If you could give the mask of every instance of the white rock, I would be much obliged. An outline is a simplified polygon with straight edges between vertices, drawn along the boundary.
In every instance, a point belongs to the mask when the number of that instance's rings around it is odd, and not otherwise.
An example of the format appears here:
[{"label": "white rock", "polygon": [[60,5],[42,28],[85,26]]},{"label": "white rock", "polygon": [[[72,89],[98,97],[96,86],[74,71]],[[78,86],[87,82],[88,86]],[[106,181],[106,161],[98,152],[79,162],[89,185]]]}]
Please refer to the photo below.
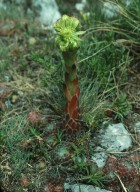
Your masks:
[{"label": "white rock", "polygon": [[138,123],[135,123],[135,129],[136,133],[140,133],[140,122],[136,122]]},{"label": "white rock", "polygon": [[91,185],[76,184],[70,185],[65,183],[64,188],[67,189],[71,189],[72,192],[112,192],[104,189],[102,189],[98,187],[94,187]]},{"label": "white rock", "polygon": [[[118,4],[112,1],[113,2],[109,1],[105,1],[107,2],[103,2],[101,10],[102,15],[103,15],[106,20],[109,20],[118,16],[120,14],[118,13],[122,11],[122,10],[121,6]],[[132,0],[120,0],[120,2],[124,4],[124,7],[128,7],[130,4],[131,6]]]},{"label": "white rock", "polygon": [[128,131],[127,131],[122,123],[117,123],[119,124],[113,124],[108,126],[107,128],[101,129],[99,134],[101,135],[99,136],[101,147],[105,148],[108,151],[122,151],[128,149],[132,144],[132,140],[130,135]]},{"label": "white rock", "polygon": [[81,3],[77,3],[75,4],[75,8],[79,11],[83,11],[87,3],[87,0],[81,0]]},{"label": "white rock", "polygon": [[137,141],[140,142],[140,121],[136,123],[135,123],[134,127],[136,135]]},{"label": "white rock", "polygon": [[7,8],[2,1],[1,3],[0,1],[0,9],[2,10],[6,10]]},{"label": "white rock", "polygon": [[[57,20],[61,18],[61,13],[59,11],[58,6],[55,0],[32,0],[32,3],[30,7],[27,7],[26,6],[28,6],[28,0],[16,0],[13,2],[17,7],[18,9],[19,5],[24,8],[25,7],[26,7],[27,10],[27,13],[33,12],[35,15],[37,11],[38,15],[39,13],[39,17],[41,24],[42,28],[45,29],[52,29],[54,24]],[[0,5],[0,9],[2,9],[6,10],[7,6],[9,6],[8,2],[5,1],[4,3],[2,2],[1,1],[3,0],[0,0]]]},{"label": "white rock", "polygon": [[41,2],[40,6],[41,4],[40,19],[41,23],[43,28],[50,29],[52,29],[54,24],[57,20],[61,18],[61,14],[60,13],[57,5],[55,1],[56,0],[41,0],[43,1],[39,0],[41,1]]},{"label": "white rock", "polygon": [[132,2],[132,0],[121,0],[122,2],[123,3],[125,4],[123,5],[129,6]]},{"label": "white rock", "polygon": [[15,0],[15,3],[19,4],[24,3],[27,1],[25,0]]},{"label": "white rock", "polygon": [[109,19],[113,18],[117,16],[119,12],[119,6],[116,4],[112,2],[105,2],[104,1],[103,6],[101,11],[104,16],[105,19]]},{"label": "white rock", "polygon": [[[99,153],[94,153],[94,154],[91,158],[91,160],[97,164],[98,168],[103,168],[105,165],[106,161],[108,157],[108,156],[105,152],[97,152]],[[102,148],[98,148],[98,147],[95,149],[100,151],[101,149],[103,151],[103,149]]]}]

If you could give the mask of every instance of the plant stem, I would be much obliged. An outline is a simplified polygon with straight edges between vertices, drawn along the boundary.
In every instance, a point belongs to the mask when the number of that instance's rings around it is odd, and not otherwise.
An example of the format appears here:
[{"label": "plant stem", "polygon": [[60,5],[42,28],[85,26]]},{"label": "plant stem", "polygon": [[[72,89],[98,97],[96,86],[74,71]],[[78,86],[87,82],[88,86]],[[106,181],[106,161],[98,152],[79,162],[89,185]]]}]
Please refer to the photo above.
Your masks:
[{"label": "plant stem", "polygon": [[73,51],[69,51],[63,52],[63,56],[65,64],[65,75],[64,79],[65,79],[64,89],[64,93],[67,101],[66,106],[66,111],[65,109],[66,114],[65,123],[65,128],[68,133],[76,132],[80,130],[80,126],[78,122],[77,121],[79,117],[79,101],[78,99],[80,94],[80,90],[78,84],[78,79],[76,67],[76,62],[77,64],[76,58],[76,54],[77,50],[71,50]]}]

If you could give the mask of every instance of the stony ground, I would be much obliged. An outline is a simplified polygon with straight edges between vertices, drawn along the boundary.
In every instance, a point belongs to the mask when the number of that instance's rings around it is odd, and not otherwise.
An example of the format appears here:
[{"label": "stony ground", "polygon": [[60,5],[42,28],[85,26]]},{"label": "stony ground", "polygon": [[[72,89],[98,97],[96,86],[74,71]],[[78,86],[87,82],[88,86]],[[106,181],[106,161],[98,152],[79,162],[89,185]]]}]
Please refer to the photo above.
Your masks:
[{"label": "stony ground", "polygon": [[[125,91],[128,100],[131,104],[131,108],[126,117],[120,120],[113,118],[117,115],[121,115],[117,101],[114,108],[104,107],[104,103],[109,105],[109,99],[105,100],[101,103],[96,106],[103,111],[104,115],[100,114],[93,121],[90,118],[83,122],[82,132],[76,137],[66,135],[61,128],[63,117],[64,99],[54,80],[59,81],[61,87],[62,75],[61,70],[56,67],[62,59],[60,54],[55,46],[51,33],[40,28],[38,21],[30,21],[26,19],[19,19],[19,21],[4,19],[0,21],[0,49],[1,53],[0,60],[0,151],[0,183],[4,192],[17,192],[25,191],[50,192],[73,191],[75,190],[72,184],[80,183],[85,185],[98,186],[101,188],[115,192],[124,191],[140,191],[140,137],[139,132],[136,132],[136,125],[140,120],[140,76],[139,78],[140,68],[139,61],[132,63],[125,69],[128,78],[119,90],[119,80],[115,86],[115,91]],[[132,141],[132,146],[126,150],[109,152],[105,167],[101,169],[90,159],[96,151],[96,146],[100,145],[100,140],[96,139],[99,132],[99,128],[104,122],[117,124],[116,123],[122,122],[130,134]],[[64,183],[71,183],[71,189],[64,189]],[[126,107],[126,104],[121,106],[121,110]],[[87,94],[91,94],[88,88]]]}]

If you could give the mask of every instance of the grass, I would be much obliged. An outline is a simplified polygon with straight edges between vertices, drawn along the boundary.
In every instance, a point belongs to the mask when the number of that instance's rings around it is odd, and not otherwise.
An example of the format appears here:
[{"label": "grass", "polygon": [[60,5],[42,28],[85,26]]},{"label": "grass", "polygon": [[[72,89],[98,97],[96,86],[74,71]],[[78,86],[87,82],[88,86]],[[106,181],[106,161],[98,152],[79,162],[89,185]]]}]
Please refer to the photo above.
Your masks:
[{"label": "grass", "polygon": [[[9,19],[16,21],[15,28],[20,30],[20,34],[16,33],[12,37],[6,36],[1,38],[0,43],[0,81],[5,83],[11,90],[10,95],[6,95],[2,102],[5,106],[4,110],[0,110],[0,182],[4,189],[11,192],[26,190],[39,192],[46,188],[48,183],[53,183],[53,185],[63,185],[64,182],[90,184],[94,186],[106,187],[107,175],[97,169],[96,165],[89,160],[94,153],[94,147],[96,144],[93,140],[104,121],[108,124],[113,122],[122,122],[127,125],[130,120],[131,114],[139,113],[138,81],[139,49],[139,11],[138,2],[135,1],[128,11],[122,7],[119,19],[105,24],[101,17],[97,22],[96,15],[91,14],[91,16],[85,20],[79,15],[84,29],[86,33],[83,37],[83,41],[78,53],[78,65],[79,85],[81,90],[80,99],[80,107],[81,121],[83,125],[81,133],[73,138],[65,134],[61,128],[63,124],[65,101],[62,91],[63,87],[63,60],[61,54],[55,44],[51,34],[39,30],[38,23],[30,21],[25,22],[28,27],[28,31],[22,21],[27,19],[22,12],[17,20],[17,12],[15,12],[15,6],[11,8],[12,12],[8,12],[1,14],[0,20],[5,21]],[[41,114],[41,120],[35,124],[30,122],[29,113],[34,110],[37,114]],[[30,38],[34,38],[36,43],[30,44]],[[139,141],[134,141],[135,145],[139,146]],[[28,180],[27,186],[23,181]],[[13,100],[16,95],[17,100]],[[32,112],[32,119],[34,117]]]},{"label": "grass", "polygon": [[8,43],[4,43],[1,39],[0,46],[0,53],[1,57],[0,62],[0,71],[2,74],[3,70],[4,72],[7,67],[9,62],[9,61],[7,57],[7,53],[9,52],[10,48],[11,47],[7,45],[6,47],[6,44]]}]

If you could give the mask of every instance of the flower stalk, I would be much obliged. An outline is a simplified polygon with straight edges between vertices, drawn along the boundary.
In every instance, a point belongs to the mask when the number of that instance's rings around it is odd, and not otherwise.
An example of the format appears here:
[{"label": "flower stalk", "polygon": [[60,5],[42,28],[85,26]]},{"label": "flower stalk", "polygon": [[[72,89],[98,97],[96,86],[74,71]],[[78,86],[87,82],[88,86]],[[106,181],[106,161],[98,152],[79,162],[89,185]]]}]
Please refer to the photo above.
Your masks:
[{"label": "flower stalk", "polygon": [[64,59],[65,67],[64,82],[65,80],[64,87],[64,92],[66,99],[65,121],[65,128],[66,132],[71,133],[78,132],[80,129],[80,125],[78,121],[79,117],[79,101],[80,89],[78,85],[78,79],[76,66],[77,64],[77,59],[76,54],[78,49],[80,45],[81,40],[78,36],[84,33],[84,32],[78,30],[80,23],[78,19],[74,17],[70,17],[66,15],[65,15],[60,19],[58,20],[54,26],[55,29],[57,33],[56,39],[55,39],[62,52],[63,57]]}]

